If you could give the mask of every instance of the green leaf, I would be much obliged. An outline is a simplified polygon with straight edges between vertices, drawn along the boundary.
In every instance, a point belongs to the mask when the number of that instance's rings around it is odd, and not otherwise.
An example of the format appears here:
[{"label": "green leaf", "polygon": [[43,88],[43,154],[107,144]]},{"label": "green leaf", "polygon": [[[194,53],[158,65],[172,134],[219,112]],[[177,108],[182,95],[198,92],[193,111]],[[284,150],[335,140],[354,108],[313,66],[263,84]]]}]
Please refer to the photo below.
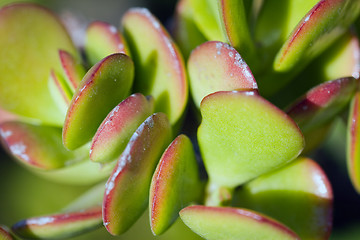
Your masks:
[{"label": "green leaf", "polygon": [[112,110],[104,120],[98,129],[92,141],[90,153],[90,160],[97,162],[110,162],[121,155],[132,135],[142,122],[153,113],[154,104],[152,98],[148,98],[148,99],[141,94],[137,93],[132,95],[124,100]]},{"label": "green leaf", "polygon": [[100,124],[110,111],[129,94],[130,89],[132,85],[134,73],[134,68],[132,60],[126,55],[118,53],[109,56],[105,58],[91,68],[87,73],[78,87],[69,106],[63,129],[63,142],[66,148],[73,150],[77,148],[91,140]]},{"label": "green leaf", "polygon": [[188,97],[188,86],[186,76],[186,72],[182,56],[177,47],[159,21],[146,9],[139,8],[130,9],[124,16],[122,22],[124,30],[124,34],[129,44],[136,70],[134,86],[134,91],[153,96],[155,101],[155,112],[162,112],[166,113],[172,125],[176,125],[184,113]]},{"label": "green leaf", "polygon": [[237,194],[238,202],[237,206],[247,208],[260,212],[278,220],[285,224],[297,233],[301,239],[328,239],[330,235],[332,227],[332,209],[333,197],[331,185],[324,172],[318,164],[312,160],[305,158],[301,158],[280,169],[262,176],[244,185]]},{"label": "green leaf", "polygon": [[105,22],[95,21],[90,24],[87,29],[86,33],[85,48],[85,52],[89,62],[91,66],[94,65],[102,59],[107,56],[116,53],[123,53],[130,56],[130,52],[128,48],[127,44],[124,38],[117,28],[114,26]]},{"label": "green leaf", "polygon": [[49,11],[37,5],[28,3],[8,5],[0,10],[0,35],[5,37],[0,38],[0,43],[1,47],[0,54],[2,56],[0,64],[0,71],[2,75],[0,79],[0,106],[6,110],[29,118],[38,119],[45,123],[55,125],[61,126],[64,119],[63,113],[57,108],[56,104],[53,100],[48,89],[48,78],[51,70],[60,71],[61,66],[58,54],[59,49],[65,50],[72,54],[77,59],[79,57],[73,44],[64,27],[56,16]]},{"label": "green leaf", "polygon": [[180,211],[180,216],[184,223],[196,233],[208,240],[237,240],[242,239],[246,240],[259,239],[271,239],[275,240],[296,239],[300,239],[292,230],[280,223],[272,219],[258,213],[249,210],[225,207],[190,206]]},{"label": "green leaf", "polygon": [[195,13],[191,7],[190,0],[179,0],[176,6],[175,24],[173,36],[179,47],[184,57],[184,59],[188,59],[191,52],[197,46],[206,41],[206,39],[200,31],[196,25],[194,21],[194,17]]},{"label": "green leaf", "polygon": [[360,155],[359,148],[360,143],[359,139],[360,127],[360,123],[359,125],[360,119],[359,111],[360,105],[359,103],[360,99],[360,94],[358,91],[352,99],[351,103],[347,129],[347,164],[349,176],[352,183],[356,191],[360,194],[360,169],[359,171]]},{"label": "green leaf", "polygon": [[149,204],[151,229],[154,235],[159,235],[164,233],[175,221],[178,217],[178,212],[183,208],[189,205],[193,202],[199,201],[203,194],[202,185],[200,181],[198,168],[192,144],[189,138],[184,135],[179,135],[168,147],[163,154],[152,178],[150,190],[150,197]]},{"label": "green leaf", "polygon": [[8,229],[7,231],[7,228],[2,226],[0,226],[0,239],[5,240],[13,240],[13,238],[10,233]]},{"label": "green leaf", "polygon": [[217,92],[205,97],[201,104],[200,108],[203,120],[198,130],[198,137],[199,145],[203,160],[210,179],[210,183],[221,187],[233,188],[243,183],[260,175],[278,168],[295,159],[301,152],[304,147],[304,141],[303,136],[294,121],[282,111],[254,92]]},{"label": "green leaf", "polygon": [[257,84],[248,66],[237,51],[228,44],[216,41],[211,41],[202,44],[193,50],[188,61],[188,70],[192,96],[196,106],[199,108],[201,101],[206,95],[219,91],[244,90],[257,90]]},{"label": "green leaf", "polygon": [[69,89],[70,89],[72,94],[73,94],[78,86],[82,79],[85,74],[85,70],[83,66],[69,53],[63,50],[59,50],[59,56],[61,63],[62,68],[62,72],[64,79],[65,79]]},{"label": "green leaf", "polygon": [[103,207],[103,222],[108,231],[113,235],[120,235],[129,229],[142,214],[146,209],[148,205],[149,195],[149,189],[153,173],[164,149],[169,144],[171,135],[171,127],[165,114],[161,113],[156,113],[146,119],[138,128],[130,140],[126,148],[120,157],[106,185]]}]

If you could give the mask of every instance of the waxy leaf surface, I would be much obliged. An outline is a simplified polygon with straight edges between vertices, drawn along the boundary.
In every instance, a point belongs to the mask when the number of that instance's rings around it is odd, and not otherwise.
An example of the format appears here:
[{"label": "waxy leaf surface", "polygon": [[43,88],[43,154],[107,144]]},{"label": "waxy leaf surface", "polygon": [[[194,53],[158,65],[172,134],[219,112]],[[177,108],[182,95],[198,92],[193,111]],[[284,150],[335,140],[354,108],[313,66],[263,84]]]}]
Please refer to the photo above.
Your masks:
[{"label": "waxy leaf surface", "polygon": [[347,129],[347,165],[350,179],[356,191],[360,194],[360,150],[359,152],[360,146],[360,94],[358,91],[354,96],[351,103]]},{"label": "waxy leaf surface", "polygon": [[202,99],[207,95],[219,91],[244,90],[257,90],[257,84],[248,66],[237,51],[228,44],[216,41],[211,41],[203,44],[198,47],[192,52],[188,61],[188,69],[192,96],[195,102],[195,104],[199,109]]},{"label": "waxy leaf surface", "polygon": [[134,84],[134,91],[153,96],[155,101],[155,112],[165,112],[169,118],[171,124],[174,125],[178,122],[184,112],[188,97],[188,88],[184,63],[181,54],[169,35],[159,21],[146,9],[139,8],[135,8],[129,10],[124,16],[122,22],[124,30],[124,35],[128,41],[134,62],[136,73],[136,78]]},{"label": "waxy leaf surface", "polygon": [[0,125],[0,134],[2,139],[2,143],[12,156],[13,156],[21,163],[27,166],[40,169],[49,170],[63,167],[73,161],[76,162],[82,160],[86,155],[75,152],[69,152],[63,147],[61,137],[61,129],[56,127],[42,126],[33,125],[19,122],[6,122]]},{"label": "waxy leaf surface", "polygon": [[130,140],[126,148],[120,157],[106,185],[103,206],[103,222],[108,231],[113,235],[118,235],[123,233],[131,227],[147,208],[149,199],[149,189],[153,173],[164,149],[169,144],[171,135],[171,126],[165,114],[161,113],[156,113],[146,119],[136,131]]},{"label": "waxy leaf surface", "polygon": [[71,92],[73,94],[78,86],[82,79],[85,74],[85,70],[83,66],[69,53],[63,50],[59,50],[59,56],[61,63],[63,76],[67,83],[67,85]]},{"label": "waxy leaf surface", "polygon": [[108,56],[95,65],[87,72],[75,93],[69,107],[63,129],[63,142],[66,148],[71,149],[75,149],[88,142],[94,135],[98,127],[110,111],[129,94],[130,89],[132,85],[134,73],[134,68],[132,60],[126,55],[119,53]]},{"label": "waxy leaf surface", "polygon": [[150,199],[149,204],[151,229],[154,235],[159,235],[165,232],[175,221],[178,217],[178,212],[183,208],[189,205],[193,202],[199,201],[202,194],[202,184],[200,183],[199,172],[192,144],[189,138],[184,135],[180,135],[171,143],[162,156],[153,176],[150,189]]},{"label": "waxy leaf surface", "polygon": [[242,239],[246,240],[255,239],[271,239],[275,240],[296,239],[300,239],[292,230],[280,223],[270,218],[255,212],[249,210],[226,207],[190,206],[180,211],[180,217],[187,226],[196,233],[208,240],[237,240]]},{"label": "waxy leaf surface", "polygon": [[46,123],[61,126],[64,119],[63,113],[57,107],[50,94],[48,87],[48,77],[52,68],[60,72],[61,66],[58,54],[59,49],[66,50],[77,58],[79,57],[72,42],[65,29],[58,19],[49,11],[37,5],[29,4],[23,4],[16,4],[5,7],[0,10],[0,33],[1,37],[0,42],[1,47],[0,54],[2,56],[0,64],[0,70],[2,73],[0,80],[0,106],[6,110],[27,117],[41,120]]},{"label": "waxy leaf surface", "polygon": [[93,65],[95,64],[105,57],[111,54],[116,53],[123,53],[129,56],[131,56],[124,38],[117,28],[114,26],[105,22],[95,21],[89,25],[86,32],[85,51],[87,57],[90,64]]},{"label": "waxy leaf surface", "polygon": [[90,154],[90,159],[96,162],[107,162],[113,160],[119,156],[125,148],[132,135],[142,122],[153,113],[154,106],[152,97],[148,99],[141,94],[137,93],[130,96],[124,100],[112,110],[104,120],[98,129],[93,139]]},{"label": "waxy leaf surface", "polygon": [[51,95],[57,106],[62,112],[65,117],[66,113],[66,112],[71,101],[73,93],[71,91],[68,87],[68,86],[65,79],[59,74],[55,73],[55,71],[51,70],[48,82],[49,90]]},{"label": "waxy leaf surface", "polygon": [[319,165],[312,160],[305,158],[299,158],[285,167],[270,173],[263,175],[256,179],[246,184],[239,190],[238,199],[239,206],[258,211],[280,221],[285,224],[293,230],[303,239],[328,239],[330,235],[332,226],[332,206],[333,198],[331,185],[325,174]]},{"label": "waxy leaf surface", "polygon": [[304,16],[282,47],[277,55],[274,64],[275,71],[283,72],[288,71],[300,64],[304,64],[319,54],[331,44],[346,31],[349,26],[357,17],[360,11],[360,1],[346,0],[321,0]]},{"label": "waxy leaf surface", "polygon": [[299,129],[293,120],[283,112],[266,100],[254,92],[217,92],[204,98],[200,108],[203,119],[198,131],[198,140],[205,166],[209,175],[210,181],[218,185],[232,188],[260,175],[273,170],[295,159],[300,153],[304,146],[304,139]]},{"label": "waxy leaf surface", "polygon": [[39,217],[35,217],[23,220],[15,224],[12,228],[15,233],[20,236],[24,238],[51,239],[52,238],[67,238],[73,236],[78,235],[85,231],[88,231],[101,226],[102,222],[102,210],[101,206],[97,206],[92,208],[76,212],[63,213]]},{"label": "waxy leaf surface", "polygon": [[326,82],[317,86],[312,89],[288,108],[287,112],[295,121],[299,126],[301,130],[305,133],[317,128],[331,120],[335,116],[340,113],[349,102],[356,91],[358,81],[351,77]]},{"label": "waxy leaf surface", "polygon": [[183,53],[184,59],[188,59],[191,52],[197,46],[206,41],[206,39],[197,27],[194,21],[194,12],[191,6],[190,1],[192,0],[179,0],[176,6],[175,24],[173,36],[179,47],[182,53]]}]

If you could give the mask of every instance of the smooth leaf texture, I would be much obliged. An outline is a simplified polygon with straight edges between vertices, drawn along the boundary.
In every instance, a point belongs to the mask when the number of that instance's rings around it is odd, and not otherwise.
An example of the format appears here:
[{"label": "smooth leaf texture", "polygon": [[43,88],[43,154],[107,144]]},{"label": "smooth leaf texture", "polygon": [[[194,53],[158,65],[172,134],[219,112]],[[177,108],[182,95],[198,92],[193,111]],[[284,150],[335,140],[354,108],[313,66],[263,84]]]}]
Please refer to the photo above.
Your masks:
[{"label": "smooth leaf texture", "polygon": [[295,159],[300,153],[304,146],[304,139],[299,129],[293,120],[280,110],[269,102],[253,92],[217,92],[204,98],[200,108],[203,119],[198,131],[198,138],[201,154],[211,182],[216,185],[233,188],[247,181],[260,175],[273,170]]},{"label": "smooth leaf texture", "polygon": [[54,127],[33,125],[19,122],[6,122],[0,125],[0,133],[4,147],[8,150],[9,153],[17,159],[20,163],[32,168],[47,170],[57,169],[82,160],[86,157],[86,152],[69,152],[63,147],[61,137],[61,129]]},{"label": "smooth leaf texture", "polygon": [[228,43],[240,52],[241,54],[252,67],[254,67],[259,64],[256,58],[255,45],[250,33],[249,25],[247,21],[247,16],[243,0],[217,0],[220,14],[220,21],[222,28],[225,33]]},{"label": "smooth leaf texture", "polygon": [[82,79],[85,74],[85,70],[83,66],[69,53],[63,50],[59,50],[59,56],[61,63],[63,76],[67,83],[68,87],[70,90],[72,94],[73,94],[78,86]]},{"label": "smooth leaf texture", "polygon": [[175,18],[175,23],[173,35],[175,40],[177,43],[184,57],[184,59],[188,59],[191,52],[197,46],[206,41],[206,39],[197,27],[194,21],[194,12],[191,6],[190,1],[192,0],[179,0],[176,6],[175,13],[176,11]]},{"label": "smooth leaf texture", "polygon": [[112,110],[104,120],[98,129],[92,141],[92,144],[90,152],[90,160],[97,162],[108,162],[113,160],[119,156],[125,148],[132,135],[142,122],[153,113],[154,103],[151,97],[148,99],[141,94],[137,93],[130,96],[124,100]]},{"label": "smooth leaf texture", "polygon": [[248,66],[237,51],[228,44],[216,41],[211,41],[202,44],[192,51],[188,61],[188,69],[192,96],[197,107],[199,108],[201,101],[206,95],[219,91],[244,90],[257,90],[257,84]]},{"label": "smooth leaf texture", "polygon": [[190,206],[180,211],[180,216],[184,223],[192,229],[196,233],[208,240],[240,240],[267,239],[275,240],[296,239],[300,239],[291,229],[272,219],[258,213],[249,210],[226,207]]},{"label": "smooth leaf texture", "polygon": [[24,238],[47,239],[62,238],[66,238],[77,235],[101,226],[102,220],[102,210],[101,206],[97,206],[92,208],[76,212],[64,213],[57,214],[39,217],[35,217],[23,220],[15,224],[12,228],[15,233],[20,236]]},{"label": "smooth leaf texture", "polygon": [[103,222],[108,231],[113,235],[118,235],[123,233],[130,228],[146,209],[148,205],[149,195],[149,189],[153,173],[164,149],[169,144],[171,135],[171,127],[165,114],[161,113],[156,113],[146,119],[136,131],[130,140],[126,148],[120,157],[107,183],[103,203]]},{"label": "smooth leaf texture", "polygon": [[63,142],[65,147],[72,150],[77,148],[91,140],[100,124],[111,110],[128,95],[133,82],[134,72],[134,68],[132,60],[125,54],[118,53],[108,56],[95,65],[88,71],[78,87],[69,106],[63,129]]},{"label": "smooth leaf texture", "polygon": [[48,82],[49,90],[50,93],[57,106],[64,116],[66,115],[66,112],[71,101],[73,93],[72,92],[69,88],[67,84],[65,79],[59,74],[55,73],[55,71],[51,70]]},{"label": "smooth leaf texture", "polygon": [[147,9],[139,8],[132,8],[123,16],[122,23],[124,30],[124,35],[128,41],[135,65],[136,77],[134,84],[134,91],[153,96],[155,101],[155,112],[165,112],[169,118],[171,124],[176,125],[184,112],[188,97],[188,88],[184,63],[181,54],[169,35],[161,24]]},{"label": "smooth leaf texture", "polygon": [[114,26],[105,22],[97,21],[91,23],[88,27],[86,32],[85,51],[87,57],[91,66],[95,64],[105,57],[114,53],[123,53],[129,56],[131,55],[126,42],[124,38],[117,28]]},{"label": "smooth leaf texture", "polygon": [[283,72],[288,71],[295,67],[300,63],[308,62],[309,60],[318,55],[346,31],[349,26],[357,17],[360,11],[360,2],[351,0],[321,0],[304,16],[282,47],[277,55],[274,64],[275,71]]},{"label": "smooth leaf texture", "polygon": [[285,167],[270,173],[263,175],[256,179],[244,185],[239,191],[237,196],[238,206],[258,211],[280,221],[285,224],[297,233],[301,239],[328,239],[330,235],[332,226],[332,209],[333,197],[331,185],[325,174],[319,165],[312,160],[305,158],[300,158]]},{"label": "smooth leaf texture", "polygon": [[321,84],[312,89],[288,108],[287,112],[295,121],[303,132],[307,133],[327,123],[331,120],[345,108],[351,99],[355,92],[359,81],[351,77],[347,78],[343,78]]},{"label": "smooth leaf texture", "polygon": [[360,140],[359,142],[360,134],[360,94],[358,91],[354,96],[351,103],[347,129],[347,164],[349,176],[352,183],[356,191],[360,194],[360,151],[359,153],[360,145]]},{"label": "smooth leaf texture", "polygon": [[56,17],[49,11],[37,5],[29,4],[16,4],[5,7],[0,10],[0,36],[7,36],[0,39],[0,43],[1,47],[0,54],[2,56],[0,64],[0,71],[2,75],[0,79],[0,106],[6,110],[29,118],[38,119],[45,123],[55,125],[61,126],[64,119],[63,113],[57,107],[50,94],[47,84],[50,71],[53,67],[55,71],[60,71],[61,66],[58,54],[59,49],[65,50],[72,54],[76,59],[79,58],[74,46],[64,27]]},{"label": "smooth leaf texture", "polygon": [[191,203],[200,201],[203,192],[202,185],[200,181],[199,172],[192,144],[189,138],[184,135],[179,135],[168,147],[163,154],[152,178],[150,190],[150,197],[149,204],[151,229],[154,235],[159,235],[165,232],[175,221],[178,217],[178,212],[183,208],[191,204]]}]

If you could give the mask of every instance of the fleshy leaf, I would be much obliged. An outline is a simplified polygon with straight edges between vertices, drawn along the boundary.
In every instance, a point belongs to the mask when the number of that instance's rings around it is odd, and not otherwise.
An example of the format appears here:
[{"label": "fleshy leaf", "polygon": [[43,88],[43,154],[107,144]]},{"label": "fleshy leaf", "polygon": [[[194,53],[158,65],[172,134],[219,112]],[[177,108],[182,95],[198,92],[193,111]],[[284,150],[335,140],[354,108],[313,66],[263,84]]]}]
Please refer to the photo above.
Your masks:
[{"label": "fleshy leaf", "polygon": [[103,120],[112,109],[127,96],[132,85],[134,73],[133,61],[126,55],[119,53],[108,56],[92,67],[86,74],[75,93],[69,107],[65,121],[63,131],[63,142],[66,148],[71,149],[75,149],[88,142],[94,135],[97,129]]},{"label": "fleshy leaf", "polygon": [[340,113],[349,102],[356,91],[358,81],[351,77],[349,77],[327,82],[319,85],[315,87],[289,107],[287,112],[295,121],[299,126],[301,130],[305,133],[309,132],[317,128],[333,119],[333,117]]},{"label": "fleshy leaf", "polygon": [[120,33],[116,27],[108,23],[99,21],[95,21],[88,26],[86,33],[85,51],[89,62],[92,65],[96,64],[100,60],[109,55],[115,53],[123,53],[129,56],[131,55],[128,49],[127,44],[121,33]]},{"label": "fleshy leaf", "polygon": [[59,50],[59,56],[61,63],[63,76],[67,83],[67,85],[71,92],[73,94],[78,86],[82,79],[85,74],[85,70],[83,66],[79,63],[77,61],[71,54],[63,50]]},{"label": "fleshy leaf", "polygon": [[66,112],[71,101],[72,95],[72,93],[70,89],[69,89],[65,79],[60,75],[54,72],[56,71],[52,70],[51,70],[48,83],[50,92],[52,97],[59,109],[63,112],[64,116],[66,115]]},{"label": "fleshy leaf", "polygon": [[102,220],[102,210],[101,206],[97,206],[92,208],[76,212],[58,214],[39,217],[35,217],[24,220],[17,223],[12,227],[13,231],[18,235],[24,238],[65,238],[77,235],[81,233],[101,226]]},{"label": "fleshy leaf", "polygon": [[9,232],[5,227],[0,226],[0,239],[3,240],[13,240],[13,238]]},{"label": "fleshy leaf", "polygon": [[90,159],[96,162],[107,162],[113,160],[119,156],[125,148],[132,135],[144,120],[153,113],[153,98],[148,99],[141,94],[137,93],[132,95],[123,101],[112,110],[104,120],[98,129],[93,139],[90,154]]},{"label": "fleshy leaf", "polygon": [[3,144],[10,154],[16,158],[21,164],[38,169],[49,170],[63,167],[71,162],[76,162],[81,160],[87,155],[81,154],[78,152],[69,152],[63,147],[61,137],[61,129],[56,127],[42,126],[33,125],[19,122],[6,122],[0,125],[0,132]]},{"label": "fleshy leaf", "polygon": [[249,210],[226,207],[190,206],[180,211],[180,217],[187,226],[196,233],[208,240],[227,240],[250,239],[275,239],[279,240],[292,239],[300,239],[292,230],[280,223],[270,218],[255,212]]},{"label": "fleshy leaf", "polygon": [[171,124],[174,125],[179,121],[185,109],[188,97],[188,88],[184,63],[181,54],[169,35],[161,24],[147,9],[137,8],[132,8],[124,16],[122,22],[124,29],[124,35],[128,41],[129,45],[134,61],[136,73],[136,78],[134,84],[134,91],[153,96],[155,101],[155,112],[165,112],[169,118]]},{"label": "fleshy leaf", "polygon": [[174,37],[182,53],[183,53],[184,59],[188,59],[191,52],[197,46],[206,41],[206,39],[199,30],[196,25],[194,21],[194,12],[191,7],[190,0],[180,0],[177,4],[176,9],[174,33]]},{"label": "fleshy leaf", "polygon": [[193,15],[195,22],[197,26],[205,37],[209,40],[213,40],[225,42],[227,40],[222,30],[220,22],[220,12],[218,8],[218,1],[214,0],[190,0],[190,4],[195,14]]},{"label": "fleshy leaf", "polygon": [[79,57],[72,42],[61,22],[49,11],[37,5],[24,3],[9,5],[0,10],[0,35],[5,36],[0,39],[1,48],[0,53],[2,60],[0,64],[0,70],[2,74],[0,81],[0,106],[6,110],[29,118],[38,119],[46,123],[61,126],[64,119],[63,113],[58,109],[49,92],[48,87],[48,79],[50,71],[53,67],[55,71],[60,71],[61,66],[57,50],[62,49],[67,51],[77,58]]},{"label": "fleshy leaf", "polygon": [[255,64],[258,65],[258,59],[256,59],[255,46],[250,34],[250,29],[249,29],[243,0],[217,0],[219,6],[220,16],[221,18],[220,22],[230,45],[237,49],[245,59],[250,65],[250,66],[255,67]]},{"label": "fleshy leaf", "polygon": [[285,224],[293,230],[303,239],[328,239],[330,235],[332,226],[332,206],[333,198],[331,185],[325,174],[319,165],[312,160],[305,158],[300,158],[285,167],[262,176],[246,184],[239,190],[238,197],[238,202],[240,207],[249,208],[267,215],[280,221]]},{"label": "fleshy leaf", "polygon": [[321,0],[305,15],[294,30],[277,55],[274,64],[275,71],[283,72],[288,71],[297,66],[300,61],[302,64],[309,61],[314,57],[318,55],[346,31],[349,26],[356,18],[359,14],[360,10],[360,2],[351,0]]},{"label": "fleshy leaf", "polygon": [[228,44],[216,41],[211,41],[203,44],[198,47],[192,52],[188,61],[188,69],[192,96],[197,107],[200,107],[201,100],[207,95],[214,92],[219,91],[244,90],[257,90],[257,84],[248,66],[237,51]]},{"label": "fleshy leaf", "polygon": [[152,231],[154,235],[159,235],[165,232],[175,221],[178,217],[178,212],[183,208],[189,205],[193,202],[199,201],[203,191],[199,176],[199,172],[192,144],[189,138],[184,135],[180,135],[171,143],[162,156],[153,176],[150,189],[150,199],[149,203],[150,213],[150,222]]},{"label": "fleshy leaf", "polygon": [[360,167],[359,169],[360,161],[360,156],[359,147],[360,143],[359,139],[360,135],[359,136],[360,130],[360,114],[359,108],[360,110],[360,94],[358,91],[352,99],[349,116],[347,130],[347,164],[349,176],[352,183],[356,191],[360,194]]},{"label": "fleshy leaf", "polygon": [[204,98],[200,108],[203,119],[198,131],[198,140],[204,163],[210,178],[210,183],[221,186],[233,188],[247,181],[260,175],[273,170],[295,159],[300,153],[304,146],[304,141],[303,136],[294,121],[282,111],[254,92],[217,92]]},{"label": "fleshy leaf", "polygon": [[171,135],[171,127],[165,114],[161,113],[156,113],[146,119],[142,125],[138,128],[130,140],[126,148],[120,157],[115,168],[107,182],[104,198],[103,207],[103,217],[104,225],[111,234],[116,235],[123,233],[132,226],[135,222],[142,214],[148,206],[149,194],[149,189],[153,173],[164,149],[169,144]]}]

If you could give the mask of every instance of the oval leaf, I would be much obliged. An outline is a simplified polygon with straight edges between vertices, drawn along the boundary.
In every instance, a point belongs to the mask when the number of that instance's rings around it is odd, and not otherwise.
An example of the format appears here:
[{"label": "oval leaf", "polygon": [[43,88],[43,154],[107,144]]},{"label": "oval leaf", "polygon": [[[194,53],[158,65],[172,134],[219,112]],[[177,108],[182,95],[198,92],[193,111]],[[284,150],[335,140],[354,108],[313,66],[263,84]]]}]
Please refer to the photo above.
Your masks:
[{"label": "oval leaf", "polygon": [[129,229],[142,214],[148,205],[149,195],[149,189],[153,173],[160,158],[161,154],[168,144],[171,134],[171,127],[165,114],[161,113],[156,113],[146,119],[136,131],[130,140],[126,148],[120,157],[115,168],[107,182],[104,198],[103,207],[103,217],[104,225],[111,234],[118,235]]},{"label": "oval leaf", "polygon": [[63,142],[66,148],[71,149],[75,149],[88,142],[94,135],[98,127],[109,112],[120,102],[126,97],[129,92],[132,85],[134,73],[133,63],[131,59],[126,55],[119,53],[106,57],[90,69],[85,76],[74,95],[69,107],[63,129]]},{"label": "oval leaf", "polygon": [[227,240],[250,239],[275,239],[279,240],[292,239],[300,239],[291,229],[272,219],[258,213],[243,209],[239,209],[227,207],[190,206],[180,211],[180,216],[184,223],[196,233],[208,240]]},{"label": "oval leaf", "polygon": [[148,99],[141,94],[140,93],[131,95],[114,108],[107,116],[98,129],[93,139],[90,154],[90,159],[96,162],[107,162],[113,160],[120,155],[125,148],[131,136],[144,120],[153,113],[153,98]]},{"label": "oval leaf", "polygon": [[0,106],[6,110],[27,117],[41,120],[46,123],[61,126],[64,119],[63,113],[57,107],[50,94],[47,83],[49,74],[52,67],[57,72],[61,70],[61,66],[57,50],[62,49],[67,51],[78,58],[76,50],[68,34],[58,18],[49,11],[37,5],[24,3],[10,5],[0,10],[0,35],[5,36],[0,39],[1,48],[0,53],[1,57],[0,70],[3,73],[0,80]]},{"label": "oval leaf", "polygon": [[219,91],[244,90],[257,90],[257,84],[248,66],[237,51],[228,44],[216,41],[211,41],[203,44],[198,47],[192,52],[188,61],[188,69],[192,96],[197,107],[200,107],[201,100],[207,95],[214,92]]},{"label": "oval leaf", "polygon": [[150,189],[150,199],[149,203],[150,213],[150,219],[151,229],[154,235],[159,235],[165,232],[175,221],[178,217],[178,212],[183,208],[189,205],[193,202],[199,201],[202,194],[202,184],[200,183],[199,172],[192,144],[189,138],[184,135],[180,135],[173,141],[165,151],[162,156],[153,176]]},{"label": "oval leaf", "polygon": [[155,112],[163,112],[167,114],[172,125],[176,124],[179,120],[184,112],[188,96],[188,88],[184,63],[181,54],[169,35],[159,21],[146,9],[139,8],[135,8],[129,10],[123,17],[122,22],[125,36],[128,41],[135,65],[136,75],[134,86],[134,91],[153,96],[155,101]]},{"label": "oval leaf", "polygon": [[217,92],[204,98],[200,108],[203,119],[198,131],[198,140],[204,163],[210,178],[210,182],[220,186],[224,186],[232,188],[260,175],[273,170],[295,159],[300,153],[304,146],[304,141],[303,136],[294,121],[282,111],[263,98],[253,92],[236,92]]}]

